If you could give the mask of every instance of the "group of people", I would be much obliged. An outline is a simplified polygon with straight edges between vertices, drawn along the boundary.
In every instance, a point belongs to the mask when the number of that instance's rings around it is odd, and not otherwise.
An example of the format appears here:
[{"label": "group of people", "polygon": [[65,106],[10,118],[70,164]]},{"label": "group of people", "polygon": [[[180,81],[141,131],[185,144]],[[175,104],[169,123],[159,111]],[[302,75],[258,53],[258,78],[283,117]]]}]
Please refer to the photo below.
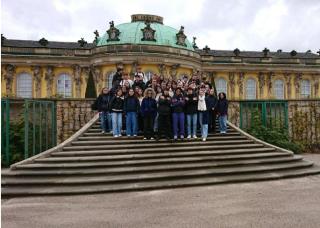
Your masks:
[{"label": "group of people", "polygon": [[[220,133],[225,134],[227,130],[227,121],[228,103],[225,93],[219,93],[217,97],[214,89],[206,77],[201,79],[198,75],[193,75],[189,80],[187,76],[177,80],[171,80],[155,74],[147,81],[144,74],[139,67],[132,80],[122,69],[117,69],[112,81],[112,88],[103,88],[100,94],[94,103],[93,108],[99,111],[101,120],[102,133],[108,132],[112,131],[113,137],[120,137],[125,130],[127,136],[137,136],[139,132],[143,132],[144,139],[159,139],[164,138],[168,140],[184,139],[186,135],[188,139],[197,139],[197,129],[200,129],[202,140],[206,141],[209,132],[215,132],[216,121],[217,117],[219,121],[219,129]],[[188,130],[185,132],[185,125]]]}]

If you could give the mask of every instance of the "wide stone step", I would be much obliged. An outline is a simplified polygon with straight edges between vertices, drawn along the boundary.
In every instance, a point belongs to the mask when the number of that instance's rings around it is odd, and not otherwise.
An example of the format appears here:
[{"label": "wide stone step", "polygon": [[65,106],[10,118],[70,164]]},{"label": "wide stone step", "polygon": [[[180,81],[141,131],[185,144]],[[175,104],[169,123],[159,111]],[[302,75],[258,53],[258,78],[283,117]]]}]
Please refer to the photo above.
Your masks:
[{"label": "wide stone step", "polygon": [[109,151],[118,150],[116,151],[125,150],[127,151],[130,150],[132,151],[137,149],[144,150],[157,150],[155,151],[164,150],[175,150],[180,148],[184,148],[186,150],[195,150],[198,148],[205,148],[210,149],[211,147],[223,145],[221,146],[228,146],[237,147],[243,144],[248,145],[253,144],[253,140],[231,140],[226,143],[226,141],[215,141],[201,142],[197,141],[191,142],[185,144],[165,143],[156,143],[152,144],[152,143],[144,145],[138,144],[127,144],[123,145],[119,143],[115,145],[87,145],[77,146],[71,145],[73,146],[67,146],[63,147],[63,151],[67,151],[90,150],[111,150]]},{"label": "wide stone step", "polygon": [[[211,145],[238,144],[249,143],[254,141],[246,138],[244,139],[225,140],[222,138],[218,140],[209,140],[204,142],[200,140],[195,140],[182,143],[177,143],[164,141],[158,142],[153,141],[149,141],[149,143],[139,143],[140,142],[139,140],[135,141],[131,141],[132,143],[127,144],[112,143],[114,144],[110,145],[110,142],[102,141],[76,141],[71,143],[72,146],[67,146],[62,149],[64,150],[75,150],[80,149],[84,147],[90,147],[94,146],[103,145],[105,149],[111,149],[109,150],[115,149],[128,148],[126,149],[137,148],[157,148],[168,147],[172,148],[182,146],[186,146],[195,147],[199,145]],[[133,143],[137,141],[138,143]]]},{"label": "wide stone step", "polygon": [[[101,128],[91,128],[87,131],[89,132],[96,133],[101,133],[102,129],[101,131]],[[236,130],[232,128],[227,128],[227,132],[236,132]],[[112,135],[110,133],[106,133],[107,135],[109,134]]]},{"label": "wide stone step", "polygon": [[60,185],[48,186],[29,186],[25,188],[22,186],[17,185],[17,186],[2,187],[2,197],[11,197],[39,195],[58,195],[75,194],[98,193],[125,192],[123,191],[137,191],[148,190],[163,189],[185,187],[209,185],[228,183],[250,182],[255,181],[259,181],[274,180],[284,178],[290,178],[318,174],[320,173],[320,167],[314,166],[310,168],[308,167],[294,170],[290,169],[286,169],[268,172],[240,174],[232,174],[223,176],[205,176],[200,178],[180,179],[173,179],[160,181],[151,181],[145,182],[141,181],[133,183],[119,183],[110,185],[108,184],[71,186]]},{"label": "wide stone step", "polygon": [[220,162],[239,161],[255,159],[281,158],[286,157],[292,157],[292,154],[285,153],[281,152],[266,152],[268,153],[247,154],[243,154],[225,155],[221,156],[215,155],[206,156],[190,157],[164,158],[137,160],[113,161],[95,161],[97,160],[90,161],[86,161],[75,163],[65,162],[61,161],[57,162],[42,162],[37,159],[34,163],[24,164],[17,166],[17,170],[22,169],[37,170],[39,173],[39,170],[52,169],[74,169],[79,168],[84,169],[88,169],[96,167],[112,167],[143,166],[150,165],[154,166],[166,164],[196,163],[205,162]]},{"label": "wide stone step", "polygon": [[[111,136],[106,136],[102,135],[100,136],[89,136],[79,137],[78,140],[82,142],[95,141],[104,141],[105,143],[114,144],[118,138],[115,138]],[[247,139],[247,137],[245,136],[240,135],[237,135],[233,136],[226,136],[222,137],[216,136],[209,136],[206,141],[219,140],[230,140]],[[154,141],[147,140],[143,140],[143,137],[125,137],[127,138],[121,140],[121,143],[141,143],[146,144]],[[179,140],[178,140],[174,143],[179,143],[196,141],[200,141],[201,137],[196,138],[198,139],[189,139],[185,138],[183,141]],[[169,142],[165,139],[161,139],[157,142]]]},{"label": "wide stone step", "polygon": [[[128,138],[132,139],[134,137],[128,137],[123,135],[122,137],[114,138],[110,133],[104,134],[103,134],[100,132],[87,132],[82,135],[84,136],[109,136],[111,139],[111,137],[116,140],[128,139]],[[208,135],[209,138],[211,135],[217,137],[231,136],[242,135],[238,132],[237,131],[233,132],[227,132],[226,134],[214,133],[210,133]],[[137,137],[138,139],[143,138],[143,136],[139,136],[139,134]],[[197,134],[198,137],[200,137],[200,134]]]},{"label": "wide stone step", "polygon": [[[179,153],[171,154],[173,153],[153,154],[148,154],[126,155],[120,155],[98,156],[89,156],[67,157],[56,157],[40,158],[34,161],[37,162],[78,162],[101,161],[117,161],[138,160],[152,159],[169,158],[193,157],[206,156],[214,156],[213,158],[217,160],[238,159],[246,158],[254,155],[252,154],[233,154],[229,155],[223,154],[215,154],[210,151],[202,151],[197,153],[187,152]],[[278,153],[274,152],[266,152],[272,155],[278,155]]]},{"label": "wide stone step", "polygon": [[187,163],[152,165],[148,164],[144,166],[111,167],[103,168],[91,167],[88,169],[78,168],[70,170],[71,169],[55,169],[38,171],[22,170],[15,170],[6,173],[2,172],[2,178],[11,177],[38,176],[58,176],[65,175],[63,176],[76,175],[104,175],[119,174],[130,173],[128,174],[136,173],[165,172],[169,171],[186,170],[190,170],[206,168],[220,167],[243,166],[260,165],[278,163],[284,163],[301,161],[303,156],[289,156],[287,157],[276,157],[246,160],[226,161],[210,161],[194,163]]},{"label": "wide stone step", "polygon": [[94,176],[84,176],[62,177],[35,177],[28,177],[20,178],[8,177],[2,180],[2,185],[65,185],[65,184],[69,185],[98,184],[110,184],[122,182],[153,181],[158,181],[172,179],[177,179],[197,178],[205,176],[213,176],[224,175],[241,174],[276,171],[279,170],[292,169],[296,169],[310,167],[314,164],[312,162],[304,161],[300,161],[298,162],[292,162],[284,164],[271,164],[260,166],[231,167],[225,168],[209,168],[194,170],[185,170],[179,171],[151,173],[135,174]]},{"label": "wide stone step", "polygon": [[189,151],[181,150],[168,152],[168,150],[154,151],[156,150],[147,150],[149,151],[138,150],[127,152],[111,152],[107,150],[103,151],[104,150],[92,151],[73,151],[53,152],[50,157],[69,157],[90,156],[104,156],[123,155],[127,155],[131,157],[137,155],[146,154],[149,156],[155,155],[155,156],[167,154],[173,155],[176,154],[192,154],[200,156],[204,153],[208,153],[218,155],[238,154],[257,153],[269,152],[273,152],[277,149],[272,148],[258,147],[259,148],[243,149],[235,149],[213,150],[203,150]]}]

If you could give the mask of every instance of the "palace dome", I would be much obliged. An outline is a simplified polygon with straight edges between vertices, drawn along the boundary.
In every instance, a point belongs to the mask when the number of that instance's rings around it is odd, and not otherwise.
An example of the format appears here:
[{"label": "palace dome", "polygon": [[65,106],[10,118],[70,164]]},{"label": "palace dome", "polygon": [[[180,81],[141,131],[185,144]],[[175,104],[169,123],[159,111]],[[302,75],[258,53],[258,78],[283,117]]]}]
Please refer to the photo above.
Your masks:
[{"label": "palace dome", "polygon": [[[98,38],[97,45],[98,46],[126,44],[143,45],[154,45],[167,46],[184,49],[195,51],[190,41],[186,37],[185,41],[185,45],[181,45],[177,44],[177,35],[179,32],[179,30],[163,24],[163,18],[158,16],[152,15],[141,14],[131,15],[132,21],[131,23],[125,23],[114,26],[115,28],[119,30],[118,41],[108,41],[110,35],[106,32],[103,36]],[[155,30],[154,37],[155,41],[149,41],[143,40],[143,30],[146,26],[146,21],[150,21],[150,27]]]}]

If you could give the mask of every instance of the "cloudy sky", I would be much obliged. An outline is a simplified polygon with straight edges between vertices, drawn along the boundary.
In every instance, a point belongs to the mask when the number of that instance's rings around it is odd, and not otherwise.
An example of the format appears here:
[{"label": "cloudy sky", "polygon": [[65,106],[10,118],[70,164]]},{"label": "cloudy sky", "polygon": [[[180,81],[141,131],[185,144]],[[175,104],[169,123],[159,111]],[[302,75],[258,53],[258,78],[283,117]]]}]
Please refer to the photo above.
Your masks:
[{"label": "cloudy sky", "polygon": [[76,41],[83,37],[88,41],[92,42],[94,36],[93,32],[96,28],[102,35],[109,27],[108,21],[114,20],[116,24],[130,22],[130,14],[143,13],[155,14],[164,17],[164,24],[177,28],[181,25],[185,25],[185,31],[190,40],[196,35],[198,46],[202,48],[207,45],[212,49],[223,49],[232,50],[236,48],[243,50],[261,50],[266,47],[273,51],[280,49],[287,51],[295,50],[304,52],[310,49],[314,52],[318,51],[320,47],[320,0],[163,0],[159,1],[143,0],[32,0],[1,0],[1,31],[7,38],[16,39],[31,39],[38,40],[43,37],[49,40],[62,41]]}]

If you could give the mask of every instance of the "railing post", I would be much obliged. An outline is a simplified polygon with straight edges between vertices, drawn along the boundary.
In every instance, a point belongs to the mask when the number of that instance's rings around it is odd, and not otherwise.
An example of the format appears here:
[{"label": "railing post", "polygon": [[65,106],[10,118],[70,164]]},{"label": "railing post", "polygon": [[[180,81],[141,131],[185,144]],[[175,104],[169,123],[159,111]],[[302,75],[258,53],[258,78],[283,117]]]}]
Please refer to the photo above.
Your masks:
[{"label": "railing post", "polygon": [[56,106],[55,108],[56,104],[57,103],[53,102],[51,104],[52,108],[51,109],[51,113],[52,119],[51,117],[52,125],[52,143],[53,143],[52,147],[56,145]]},{"label": "railing post", "polygon": [[5,99],[5,112],[6,110],[5,119],[5,161],[6,165],[9,165],[10,163],[11,158],[10,153],[9,147],[10,129],[10,103],[9,99]]},{"label": "railing post", "polygon": [[42,102],[39,102],[39,149],[38,153],[42,152],[42,121],[43,123],[42,118]]}]

